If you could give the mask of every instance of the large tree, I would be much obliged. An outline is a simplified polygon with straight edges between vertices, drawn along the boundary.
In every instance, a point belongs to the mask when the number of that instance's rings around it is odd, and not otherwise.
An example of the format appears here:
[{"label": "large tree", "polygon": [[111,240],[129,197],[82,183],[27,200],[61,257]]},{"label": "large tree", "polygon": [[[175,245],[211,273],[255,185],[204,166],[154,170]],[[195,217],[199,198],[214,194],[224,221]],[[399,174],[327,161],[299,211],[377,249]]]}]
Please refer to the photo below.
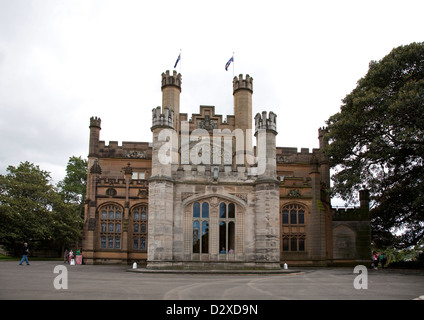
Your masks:
[{"label": "large tree", "polygon": [[22,162],[18,167],[10,166],[7,169],[8,173],[5,175],[0,175],[0,243],[10,250],[15,250],[22,245],[23,241],[42,241],[47,239],[51,236],[51,231],[50,227],[53,223],[52,212],[53,207],[57,199],[57,195],[53,185],[50,183],[51,179],[49,173],[28,162]]},{"label": "large tree", "polygon": [[8,166],[6,175],[0,175],[0,244],[6,247],[9,251],[14,251],[16,255],[24,242],[30,242],[32,247],[55,249],[59,250],[65,246],[73,243],[81,237],[82,221],[80,214],[79,203],[73,203],[63,195],[52,182],[49,172],[44,171],[34,164],[22,161],[18,167]]},{"label": "large tree", "polygon": [[63,200],[57,211],[62,213],[57,215],[55,233],[55,239],[62,244],[62,252],[65,247],[74,244],[78,240],[80,240],[82,233],[84,210],[84,204],[86,191],[87,173],[87,160],[80,157],[70,156],[66,169],[66,175],[64,179],[58,183],[59,193]]},{"label": "large tree", "polygon": [[73,156],[69,158],[68,163],[66,169],[66,175],[64,179],[57,184],[63,197],[66,203],[72,203],[78,205],[81,213],[83,213],[83,208],[85,199],[87,179],[87,160],[80,157]]},{"label": "large tree", "polygon": [[366,75],[359,80],[355,89],[343,99],[340,112],[330,117],[327,122],[329,144],[325,151],[335,172],[332,178],[334,183],[333,192],[348,201],[352,201],[360,188],[364,187],[369,189],[373,203],[372,212],[372,229],[375,235],[381,235],[395,229],[404,231],[403,235],[397,238],[397,244],[402,247],[416,244],[424,235],[424,168],[423,164],[424,150],[424,43],[414,43],[394,48],[389,54],[379,61],[371,61]]}]

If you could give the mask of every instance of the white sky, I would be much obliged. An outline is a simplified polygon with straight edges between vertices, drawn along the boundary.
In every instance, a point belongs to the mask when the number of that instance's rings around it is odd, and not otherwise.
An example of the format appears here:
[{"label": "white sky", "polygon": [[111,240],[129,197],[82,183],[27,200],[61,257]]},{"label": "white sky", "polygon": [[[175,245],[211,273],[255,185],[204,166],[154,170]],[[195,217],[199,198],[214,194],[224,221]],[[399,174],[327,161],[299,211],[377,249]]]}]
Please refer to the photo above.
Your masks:
[{"label": "white sky", "polygon": [[182,58],[176,70],[182,74],[181,112],[198,113],[200,105],[214,105],[217,113],[224,115],[233,114],[232,78],[233,66],[226,73],[225,64],[235,51],[234,75],[247,73],[254,78],[253,115],[264,110],[277,112],[278,129],[277,146],[318,148],[317,131],[331,115],[338,112],[343,98],[354,89],[358,80],[365,75],[371,60],[380,60],[395,47],[424,40],[424,0],[382,1],[284,1],[216,0],[212,1],[68,0],[0,0],[0,174],[5,174],[8,165],[18,166],[21,161],[29,161],[50,172],[55,183],[64,178],[67,161],[71,155],[88,157],[89,118],[94,115],[102,118],[101,140],[136,141],[151,141],[151,109],[161,104],[161,72],[172,69],[181,48]]}]

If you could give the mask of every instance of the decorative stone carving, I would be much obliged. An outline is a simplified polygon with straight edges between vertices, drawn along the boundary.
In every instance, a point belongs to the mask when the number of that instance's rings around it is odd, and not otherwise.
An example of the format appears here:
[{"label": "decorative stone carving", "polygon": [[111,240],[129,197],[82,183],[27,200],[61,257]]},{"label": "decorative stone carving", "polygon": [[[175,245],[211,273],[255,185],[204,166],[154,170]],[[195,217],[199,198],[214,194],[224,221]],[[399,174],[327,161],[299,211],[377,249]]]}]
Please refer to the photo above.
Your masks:
[{"label": "decorative stone carving", "polygon": [[129,158],[136,158],[143,159],[147,158],[147,156],[146,151],[125,151],[124,153],[124,157]]},{"label": "decorative stone carving", "polygon": [[95,231],[96,221],[96,219],[94,218],[90,218],[88,222],[88,231]]},{"label": "decorative stone carving", "polygon": [[278,155],[280,156],[277,156],[277,163],[283,163],[288,162],[287,157],[282,155]]},{"label": "decorative stone carving", "polygon": [[205,119],[203,120],[198,120],[197,124],[197,128],[199,128],[204,129],[209,131],[210,130],[217,129],[218,127],[218,121],[216,120],[211,120],[209,115],[205,115]]},{"label": "decorative stone carving", "polygon": [[102,170],[98,162],[98,160],[95,160],[93,164],[90,169],[90,173],[95,174],[101,174],[102,172]]},{"label": "decorative stone carving", "polygon": [[181,195],[181,201],[183,201],[191,196],[195,194],[196,193],[190,192],[182,192]]},{"label": "decorative stone carving", "polygon": [[128,163],[124,170],[125,175],[132,175],[133,171],[132,166],[131,168],[130,163]]},{"label": "decorative stone carving", "polygon": [[147,198],[148,196],[148,190],[144,188],[140,189],[139,189],[138,193],[138,197],[143,198]]},{"label": "decorative stone carving", "polygon": [[210,206],[213,208],[217,208],[219,204],[219,199],[216,197],[212,197],[210,201],[209,202]]},{"label": "decorative stone carving", "polygon": [[247,194],[241,193],[235,193],[237,194],[232,194],[235,196],[239,198],[245,202],[247,203]]},{"label": "decorative stone carving", "polygon": [[106,191],[106,195],[108,195],[110,197],[115,197],[117,193],[116,189],[112,188],[108,188]]},{"label": "decorative stone carving", "polygon": [[299,191],[295,189],[293,189],[289,191],[288,194],[289,197],[301,197],[301,195]]}]

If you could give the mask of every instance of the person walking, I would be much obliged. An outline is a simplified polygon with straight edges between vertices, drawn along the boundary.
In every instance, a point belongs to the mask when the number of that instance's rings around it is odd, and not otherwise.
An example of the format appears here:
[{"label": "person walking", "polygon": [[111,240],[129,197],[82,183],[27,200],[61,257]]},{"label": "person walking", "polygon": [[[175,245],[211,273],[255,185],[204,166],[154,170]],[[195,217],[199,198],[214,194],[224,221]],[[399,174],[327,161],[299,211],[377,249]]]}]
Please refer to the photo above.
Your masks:
[{"label": "person walking", "polygon": [[67,263],[69,258],[69,253],[68,249],[65,249],[64,254],[64,263]]},{"label": "person walking", "polygon": [[29,265],[28,256],[29,252],[28,245],[27,243],[24,243],[24,246],[22,248],[22,255],[23,255],[21,260],[19,264],[20,265],[22,265],[23,262],[26,261],[26,264]]},{"label": "person walking", "polygon": [[72,249],[71,249],[68,255],[69,263],[71,264],[72,259],[74,258],[74,254]]},{"label": "person walking", "polygon": [[375,270],[378,270],[379,255],[378,252],[374,251],[372,257],[373,266]]},{"label": "person walking", "polygon": [[379,257],[382,269],[384,269],[387,262],[387,258],[384,252],[379,256],[381,257]]}]

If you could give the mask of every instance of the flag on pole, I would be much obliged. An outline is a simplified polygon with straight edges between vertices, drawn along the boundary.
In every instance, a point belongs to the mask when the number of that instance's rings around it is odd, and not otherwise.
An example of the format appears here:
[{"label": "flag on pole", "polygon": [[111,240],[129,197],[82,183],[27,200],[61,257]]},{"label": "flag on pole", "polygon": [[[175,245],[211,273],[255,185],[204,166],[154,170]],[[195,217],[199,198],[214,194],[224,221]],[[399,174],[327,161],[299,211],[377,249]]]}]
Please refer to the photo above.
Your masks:
[{"label": "flag on pole", "polygon": [[180,60],[181,56],[181,51],[175,63],[174,68],[175,69],[177,65]]},{"label": "flag on pole", "polygon": [[232,61],[233,63],[234,61],[234,56],[232,56],[226,64],[225,69],[227,72],[229,67]]}]

